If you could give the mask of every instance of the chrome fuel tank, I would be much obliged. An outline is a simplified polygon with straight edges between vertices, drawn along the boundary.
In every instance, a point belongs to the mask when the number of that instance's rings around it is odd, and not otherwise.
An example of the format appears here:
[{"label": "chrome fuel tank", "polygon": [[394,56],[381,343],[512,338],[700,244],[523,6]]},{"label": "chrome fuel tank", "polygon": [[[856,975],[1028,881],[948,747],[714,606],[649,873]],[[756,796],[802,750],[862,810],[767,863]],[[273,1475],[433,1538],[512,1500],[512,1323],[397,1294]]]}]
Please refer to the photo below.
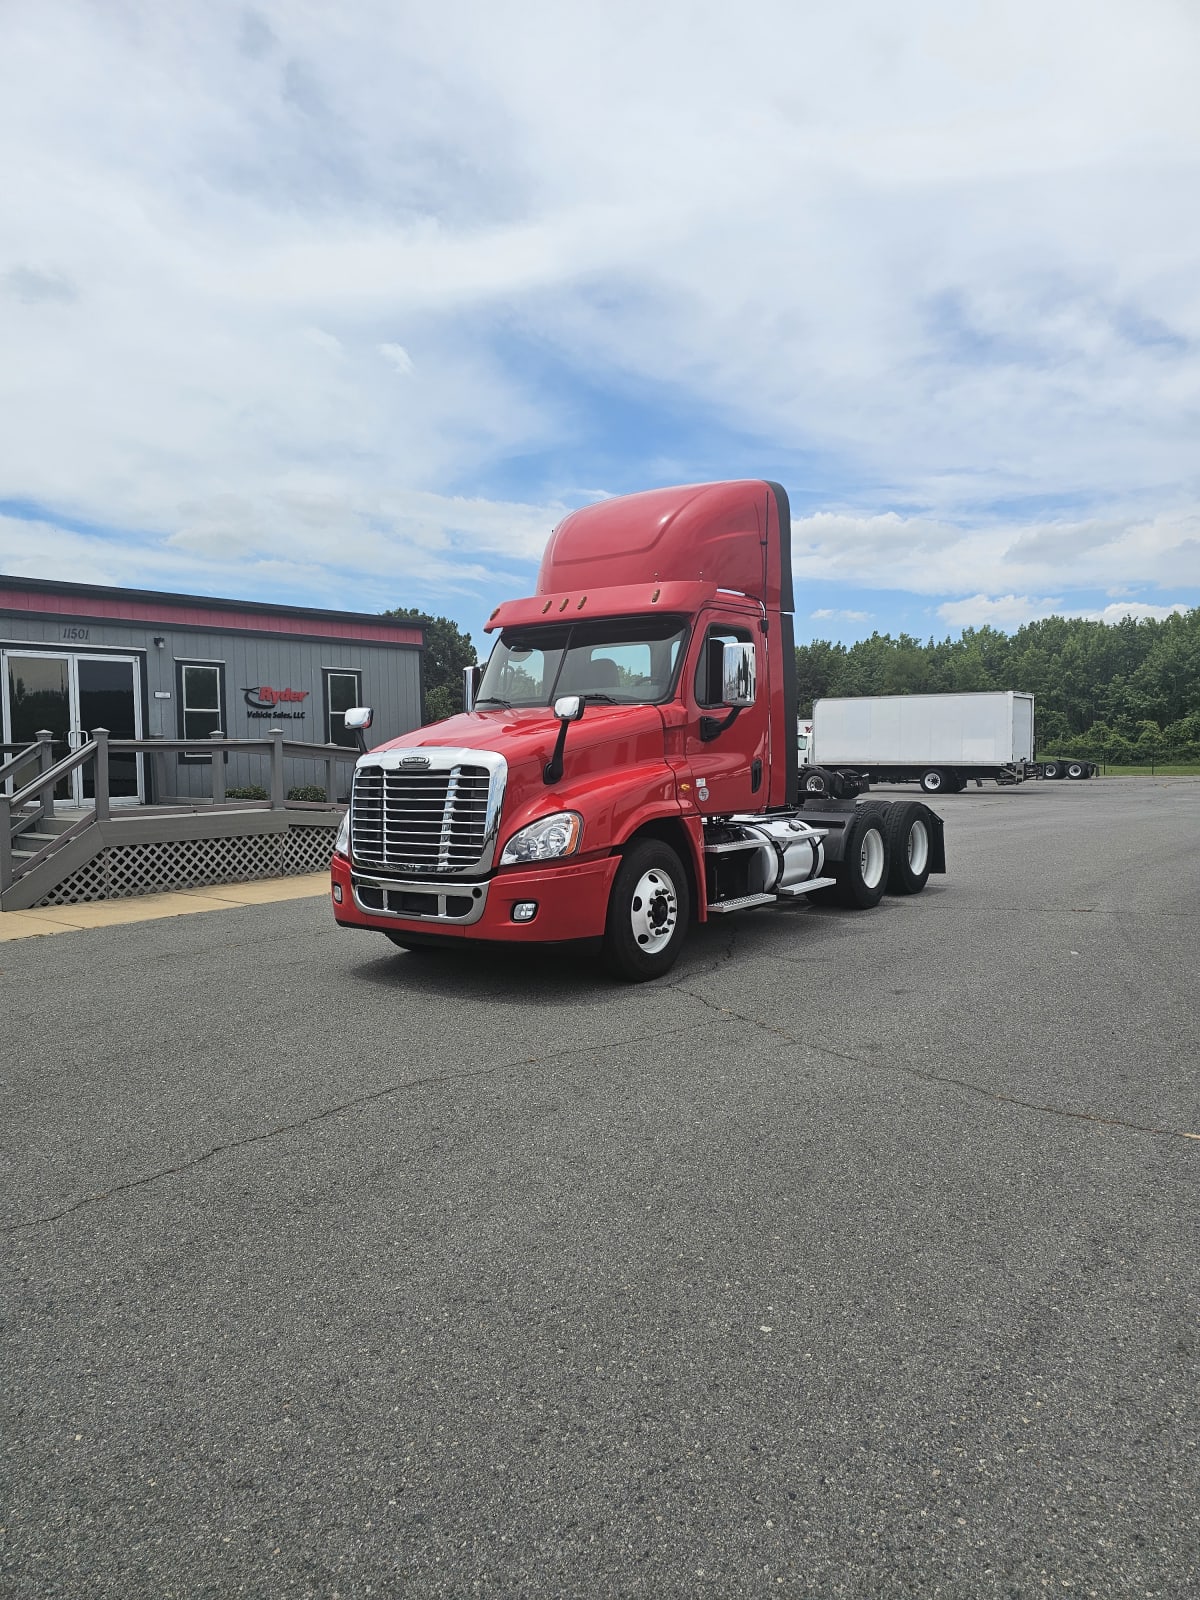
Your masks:
[{"label": "chrome fuel tank", "polygon": [[824,863],[823,832],[794,817],[771,817],[739,815],[729,819],[749,837],[760,841],[751,866],[747,890],[751,893],[776,893],[821,875]]}]

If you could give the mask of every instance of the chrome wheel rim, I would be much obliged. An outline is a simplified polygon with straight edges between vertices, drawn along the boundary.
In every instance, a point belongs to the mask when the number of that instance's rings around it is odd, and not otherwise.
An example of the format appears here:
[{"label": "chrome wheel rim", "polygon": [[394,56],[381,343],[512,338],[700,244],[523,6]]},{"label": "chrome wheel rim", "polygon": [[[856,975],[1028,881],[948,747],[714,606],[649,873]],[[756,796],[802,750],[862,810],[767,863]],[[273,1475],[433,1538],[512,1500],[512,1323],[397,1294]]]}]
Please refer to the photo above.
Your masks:
[{"label": "chrome wheel rim", "polygon": [[929,852],[928,831],[923,821],[915,820],[909,832],[907,846],[907,855],[909,870],[915,876],[919,876],[925,869]]},{"label": "chrome wheel rim", "polygon": [[669,944],[678,920],[679,908],[676,889],[669,875],[659,868],[652,868],[644,872],[634,888],[631,904],[631,926],[635,941],[642,950],[649,954],[659,953]]},{"label": "chrome wheel rim", "polygon": [[882,836],[877,828],[871,827],[864,833],[860,847],[860,869],[862,879],[866,887],[872,890],[880,885],[883,877],[885,854]]}]

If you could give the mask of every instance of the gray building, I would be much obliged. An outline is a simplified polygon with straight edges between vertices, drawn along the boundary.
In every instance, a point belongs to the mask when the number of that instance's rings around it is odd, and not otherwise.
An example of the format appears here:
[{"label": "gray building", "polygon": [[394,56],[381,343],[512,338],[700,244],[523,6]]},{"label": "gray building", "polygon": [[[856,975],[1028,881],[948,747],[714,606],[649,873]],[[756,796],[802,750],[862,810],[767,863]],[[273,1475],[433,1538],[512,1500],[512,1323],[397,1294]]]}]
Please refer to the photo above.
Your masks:
[{"label": "gray building", "polygon": [[[29,744],[39,729],[51,729],[60,755],[100,726],[114,738],[208,739],[218,730],[229,738],[260,738],[280,726],[290,741],[354,745],[344,725],[344,711],[364,702],[375,707],[372,744],[398,736],[421,723],[423,621],[274,605],[0,576],[0,694],[6,755]],[[211,753],[192,751],[154,757],[113,753],[111,775],[113,803],[132,805],[209,794]],[[262,757],[237,751],[227,758],[226,788],[263,784]],[[81,805],[88,800],[89,773],[76,770],[62,799]],[[314,762],[310,773],[303,762],[288,777],[293,784],[324,783],[324,765]]]}]

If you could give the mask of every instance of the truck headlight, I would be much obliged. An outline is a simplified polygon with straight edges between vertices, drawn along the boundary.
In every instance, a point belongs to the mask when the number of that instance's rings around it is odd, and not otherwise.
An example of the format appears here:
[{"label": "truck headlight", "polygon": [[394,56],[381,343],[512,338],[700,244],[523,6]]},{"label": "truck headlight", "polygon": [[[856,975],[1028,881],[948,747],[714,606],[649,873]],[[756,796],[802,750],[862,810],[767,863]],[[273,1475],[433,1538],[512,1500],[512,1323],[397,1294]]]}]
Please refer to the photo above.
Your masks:
[{"label": "truck headlight", "polygon": [[340,824],[334,847],[334,853],[348,858],[349,854],[350,834],[350,814],[348,808]]},{"label": "truck headlight", "polygon": [[504,848],[500,861],[501,865],[512,865],[561,857],[573,853],[578,847],[582,832],[582,816],[573,812],[560,812],[548,816],[525,827],[512,836]]}]

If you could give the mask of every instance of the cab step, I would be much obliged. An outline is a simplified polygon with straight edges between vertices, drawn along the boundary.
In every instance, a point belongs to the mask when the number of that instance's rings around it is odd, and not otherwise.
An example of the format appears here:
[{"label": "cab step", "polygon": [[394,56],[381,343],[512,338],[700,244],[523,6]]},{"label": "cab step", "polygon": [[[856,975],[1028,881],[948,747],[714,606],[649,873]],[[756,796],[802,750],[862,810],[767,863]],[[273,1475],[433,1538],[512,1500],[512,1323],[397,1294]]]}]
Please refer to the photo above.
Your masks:
[{"label": "cab step", "polygon": [[720,901],[711,902],[708,907],[709,914],[726,914],[763,905],[774,903],[777,897],[774,893],[757,893]]},{"label": "cab step", "polygon": [[710,903],[708,907],[709,914],[728,914],[776,902],[780,900],[798,898],[814,890],[832,886],[838,881],[831,877],[820,877],[782,888],[771,893],[757,893]]},{"label": "cab step", "polygon": [[709,856],[741,851],[761,849],[764,842],[760,837],[704,844],[704,853]]}]

